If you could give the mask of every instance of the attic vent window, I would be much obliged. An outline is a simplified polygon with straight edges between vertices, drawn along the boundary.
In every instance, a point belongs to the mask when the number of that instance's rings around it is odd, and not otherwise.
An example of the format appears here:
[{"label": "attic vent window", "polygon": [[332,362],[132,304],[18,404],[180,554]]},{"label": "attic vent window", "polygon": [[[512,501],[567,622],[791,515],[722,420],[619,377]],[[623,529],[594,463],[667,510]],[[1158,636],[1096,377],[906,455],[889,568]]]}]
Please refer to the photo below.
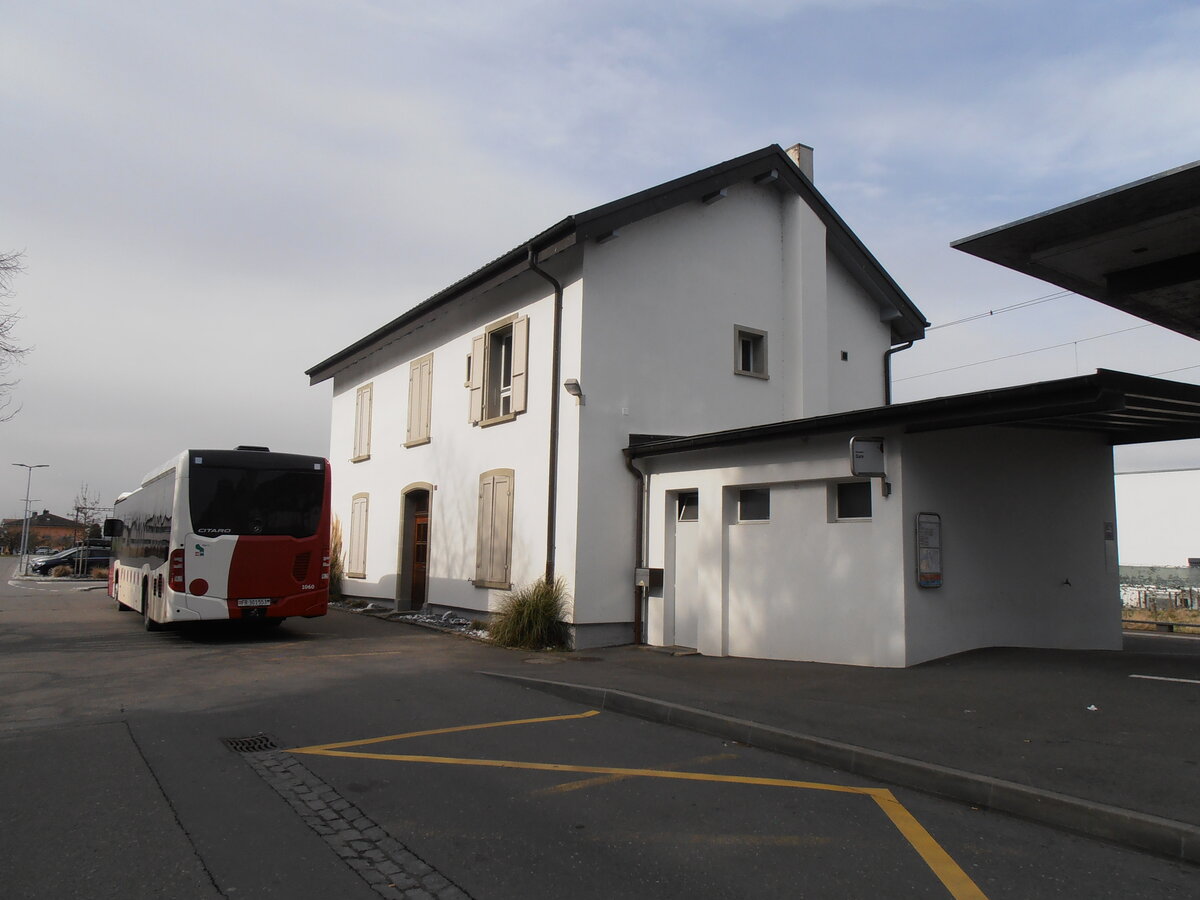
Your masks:
[{"label": "attic vent window", "polygon": [[697,522],[699,517],[698,492],[692,491],[679,493],[677,499],[677,520],[680,522]]},{"label": "attic vent window", "polygon": [[739,491],[738,502],[738,522],[766,521],[770,520],[770,489],[763,488],[743,489]]},{"label": "attic vent window", "polygon": [[863,520],[870,519],[872,515],[871,484],[868,480],[860,482],[844,482],[836,484],[836,517],[838,521],[851,520]]},{"label": "attic vent window", "polygon": [[734,370],[735,374],[768,379],[767,359],[767,332],[738,325],[735,329],[735,355]]}]

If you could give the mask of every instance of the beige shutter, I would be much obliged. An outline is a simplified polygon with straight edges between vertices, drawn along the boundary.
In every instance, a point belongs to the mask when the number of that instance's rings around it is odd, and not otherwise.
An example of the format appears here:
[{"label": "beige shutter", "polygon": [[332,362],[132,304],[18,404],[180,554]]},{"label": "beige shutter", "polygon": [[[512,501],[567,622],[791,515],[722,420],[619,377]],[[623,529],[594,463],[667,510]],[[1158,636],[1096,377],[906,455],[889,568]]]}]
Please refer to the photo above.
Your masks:
[{"label": "beige shutter", "polygon": [[432,388],[432,374],[433,358],[431,354],[422,361],[420,377],[421,385],[421,401],[420,405],[421,415],[421,439],[428,440],[431,436]]},{"label": "beige shutter", "polygon": [[491,558],[493,507],[493,476],[485,475],[481,477],[479,493],[479,506],[477,524],[478,530],[475,580],[483,582],[489,581],[489,563]]},{"label": "beige shutter", "polygon": [[525,412],[527,403],[528,322],[528,317],[522,317],[514,321],[512,327],[512,372],[511,407],[513,413]]},{"label": "beige shutter", "polygon": [[419,414],[420,394],[419,390],[420,372],[420,366],[418,362],[412,362],[410,366],[410,380],[408,396],[408,403],[406,444],[412,444],[420,430]]},{"label": "beige shutter", "polygon": [[406,445],[424,442],[430,439],[432,364],[432,354],[413,362],[410,366],[410,376],[408,418]]},{"label": "beige shutter", "polygon": [[347,576],[354,577],[365,577],[365,566],[368,514],[368,494],[359,494],[353,496],[350,521],[350,531],[346,564]]},{"label": "beige shutter", "polygon": [[512,476],[496,474],[493,479],[494,487],[493,496],[492,549],[491,568],[493,581],[507,584],[511,581],[509,571],[511,554],[512,506]]},{"label": "beige shutter", "polygon": [[486,367],[486,335],[479,335],[473,339],[472,344],[470,379],[470,395],[469,420],[471,424],[477,424],[483,419],[484,407],[484,374]]},{"label": "beige shutter", "polygon": [[370,453],[371,425],[372,399],[373,385],[366,385],[358,389],[356,400],[356,409],[354,447],[353,455],[355,459],[368,457]]},{"label": "beige shutter", "polygon": [[513,470],[495,470],[480,476],[476,573],[475,581],[491,584],[511,584],[510,569],[512,534],[513,494]]}]

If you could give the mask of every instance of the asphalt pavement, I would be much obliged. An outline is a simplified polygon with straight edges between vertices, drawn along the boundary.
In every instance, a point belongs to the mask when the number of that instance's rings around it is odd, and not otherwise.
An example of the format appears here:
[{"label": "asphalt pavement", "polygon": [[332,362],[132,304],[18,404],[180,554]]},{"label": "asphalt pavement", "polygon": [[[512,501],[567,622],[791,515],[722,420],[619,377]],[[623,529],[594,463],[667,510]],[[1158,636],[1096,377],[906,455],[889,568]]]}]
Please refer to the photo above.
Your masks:
[{"label": "asphalt pavement", "polygon": [[591,705],[703,731],[780,752],[1179,859],[1200,863],[1200,637],[1127,633],[1123,652],[1093,652],[998,648],[976,651],[902,670],[684,655],[631,646],[555,654],[534,654],[492,671],[499,676]]},{"label": "asphalt pavement", "polygon": [[[564,653],[513,653],[480,647],[442,650],[447,665],[463,665],[462,676],[481,670],[579,703],[663,722],[832,766],[859,775],[996,810],[1191,863],[1200,862],[1200,805],[1196,799],[1200,766],[1200,637],[1129,633],[1122,652],[1084,652],[998,648],[971,652],[902,670],[678,655],[650,648],[629,646]],[[36,708],[11,711],[22,719],[49,724],[63,717]],[[109,728],[95,732],[106,741],[123,741],[119,731]],[[385,629],[412,627],[381,622]],[[136,630],[120,639],[133,643]]]}]

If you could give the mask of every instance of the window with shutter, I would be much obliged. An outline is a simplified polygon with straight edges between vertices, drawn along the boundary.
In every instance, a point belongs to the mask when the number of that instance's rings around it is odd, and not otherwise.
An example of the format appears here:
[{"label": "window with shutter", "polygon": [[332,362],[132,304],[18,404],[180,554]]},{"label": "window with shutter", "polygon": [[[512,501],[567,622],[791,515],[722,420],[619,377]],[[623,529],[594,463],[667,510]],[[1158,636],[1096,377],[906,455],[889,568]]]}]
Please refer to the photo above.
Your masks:
[{"label": "window with shutter", "polygon": [[369,495],[365,493],[358,493],[352,498],[349,534],[346,563],[346,576],[354,578],[366,578],[366,549]]},{"label": "window with shutter", "polygon": [[356,462],[369,459],[370,455],[372,404],[373,384],[368,384],[358,388],[356,399],[353,454],[351,461]]},{"label": "window with shutter", "polygon": [[409,393],[407,436],[405,447],[411,447],[428,443],[431,435],[432,383],[432,372],[433,356],[430,354],[411,363]]},{"label": "window with shutter", "polygon": [[485,473],[480,477],[476,568],[475,586],[508,589],[512,588],[510,572],[512,544],[513,488],[514,474],[512,469],[497,469]]},{"label": "window with shutter", "polygon": [[472,352],[468,360],[468,386],[470,393],[470,423],[485,426],[509,420],[527,409],[528,323],[528,317],[512,316],[488,327],[484,334],[474,337],[472,344]]}]

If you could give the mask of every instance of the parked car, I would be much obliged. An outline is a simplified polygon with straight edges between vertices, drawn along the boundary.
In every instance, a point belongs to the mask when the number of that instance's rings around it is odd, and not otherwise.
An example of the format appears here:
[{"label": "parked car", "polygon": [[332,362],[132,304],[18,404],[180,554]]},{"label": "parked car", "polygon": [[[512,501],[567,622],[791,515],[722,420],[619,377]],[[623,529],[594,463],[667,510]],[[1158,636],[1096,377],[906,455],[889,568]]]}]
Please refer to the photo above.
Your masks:
[{"label": "parked car", "polygon": [[[48,574],[56,567],[66,565],[86,574],[93,568],[108,566],[110,561],[110,552],[107,548],[95,547],[75,547],[33,562],[30,567],[30,571],[35,574],[44,575]],[[81,554],[83,562],[80,563]]]},{"label": "parked car", "polygon": [[62,554],[66,550],[54,550],[50,548],[39,548],[35,553],[30,556],[29,563],[31,567],[45,560]]}]

